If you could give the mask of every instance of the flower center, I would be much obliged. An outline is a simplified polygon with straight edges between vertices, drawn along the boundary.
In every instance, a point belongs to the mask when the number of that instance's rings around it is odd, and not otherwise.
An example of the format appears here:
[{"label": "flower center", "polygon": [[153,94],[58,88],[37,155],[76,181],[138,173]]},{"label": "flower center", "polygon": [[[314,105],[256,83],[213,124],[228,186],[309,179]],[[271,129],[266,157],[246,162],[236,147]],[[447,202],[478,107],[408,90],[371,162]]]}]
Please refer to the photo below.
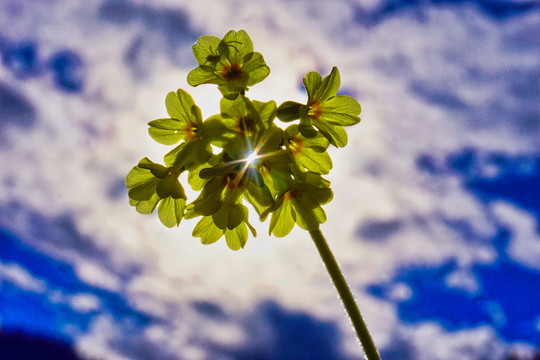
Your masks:
[{"label": "flower center", "polygon": [[308,116],[314,119],[318,120],[323,112],[321,105],[320,106],[319,102],[315,102],[309,106],[308,112]]},{"label": "flower center", "polygon": [[222,75],[224,79],[230,81],[235,80],[240,78],[242,74],[241,68],[239,65],[235,64],[231,64],[227,66],[226,66],[222,72]]},{"label": "flower center", "polygon": [[298,194],[298,190],[291,190],[287,192],[283,195],[284,200],[290,200],[296,198]]},{"label": "flower center", "polygon": [[191,123],[188,123],[185,130],[186,138],[188,140],[193,140],[198,138],[197,133],[197,126],[195,123],[189,122]]},{"label": "flower center", "polygon": [[255,122],[252,118],[248,117],[243,117],[238,120],[237,127],[238,131],[242,133],[247,133],[251,134],[255,129]]},{"label": "flower center", "polygon": [[297,137],[294,136],[289,139],[289,150],[291,154],[293,156],[301,152],[303,147],[303,143],[301,139]]}]

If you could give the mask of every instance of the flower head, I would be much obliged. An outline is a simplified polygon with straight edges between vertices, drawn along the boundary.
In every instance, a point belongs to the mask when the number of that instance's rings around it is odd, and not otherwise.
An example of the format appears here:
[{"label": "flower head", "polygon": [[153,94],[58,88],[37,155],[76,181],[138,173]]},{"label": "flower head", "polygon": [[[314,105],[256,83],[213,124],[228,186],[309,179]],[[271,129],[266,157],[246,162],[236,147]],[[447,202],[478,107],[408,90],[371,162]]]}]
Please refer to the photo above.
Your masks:
[{"label": "flower head", "polygon": [[221,39],[214,36],[203,36],[199,38],[197,43],[193,47],[193,52],[199,66],[193,70],[188,75],[188,83],[192,86],[196,86],[207,83],[216,84],[223,95],[230,99],[234,99],[240,94],[244,94],[248,87],[253,85],[265,79],[268,75],[270,71],[269,67],[265,64],[263,57],[260,53],[253,51],[253,45],[251,40],[247,33],[243,30],[237,31],[231,30]]},{"label": "flower head", "polygon": [[316,136],[317,132],[314,127],[318,129],[325,138],[333,145],[337,147],[344,147],[347,143],[347,135],[342,126],[350,126],[356,124],[360,121],[359,115],[361,111],[361,107],[357,100],[349,96],[343,95],[337,95],[340,84],[340,78],[338,68],[334,67],[329,75],[323,79],[319,73],[315,72],[311,72],[306,75],[303,81],[308,95],[308,100],[306,105],[290,101],[283,103],[278,109],[277,115],[280,120],[287,122],[300,119],[299,130],[304,136],[310,138]]},{"label": "flower head", "polygon": [[277,198],[275,209],[270,220],[269,233],[279,237],[285,237],[293,228],[295,223],[304,230],[312,231],[318,229],[319,225],[326,221],[326,215],[321,206],[331,201],[333,194],[329,186],[329,182],[318,175],[311,173],[305,173],[303,181],[298,182]]},{"label": "flower head", "polygon": [[158,215],[161,221],[165,226],[170,227],[178,226],[184,214],[185,206],[187,197],[182,186],[178,180],[179,172],[171,167],[167,167],[154,163],[147,158],[143,158],[137,166],[133,167],[126,177],[126,183],[130,200],[130,204],[135,207],[138,212],[144,214],[151,214],[159,202]]},{"label": "flower head", "polygon": [[[316,230],[327,218],[322,206],[330,201],[333,195],[330,184],[322,175],[328,174],[332,167],[332,162],[327,150],[330,144],[340,148],[348,142],[344,127],[359,123],[360,104],[349,96],[336,95],[341,81],[336,67],[326,78],[315,72],[309,72],[303,80],[309,97],[305,105],[288,101],[277,107],[275,101],[263,102],[249,99],[245,94],[249,87],[263,80],[270,73],[261,54],[254,52],[252,42],[244,30],[228,32],[222,39],[212,36],[201,36],[192,49],[199,66],[188,74],[188,83],[193,86],[205,83],[217,84],[223,96],[220,102],[220,112],[204,120],[201,111],[187,92],[181,89],[167,95],[165,103],[169,117],[149,122],[149,134],[157,143],[176,146],[164,156],[164,165],[157,164],[144,157],[128,174],[126,180],[130,202],[140,213],[151,214],[158,206],[158,216],[165,226],[173,227],[185,219],[200,218],[192,233],[204,244],[211,244],[224,237],[229,248],[236,250],[243,248],[247,241],[249,229],[255,237],[256,232],[249,222],[249,204],[253,207],[262,221],[270,217],[269,232],[279,237],[287,235],[295,225],[310,231]],[[178,176],[187,171],[187,179],[193,190],[200,192],[194,201],[186,205],[187,198]],[[287,122],[299,119],[299,123],[290,125],[284,130],[274,123],[276,116],[281,120]]]}]

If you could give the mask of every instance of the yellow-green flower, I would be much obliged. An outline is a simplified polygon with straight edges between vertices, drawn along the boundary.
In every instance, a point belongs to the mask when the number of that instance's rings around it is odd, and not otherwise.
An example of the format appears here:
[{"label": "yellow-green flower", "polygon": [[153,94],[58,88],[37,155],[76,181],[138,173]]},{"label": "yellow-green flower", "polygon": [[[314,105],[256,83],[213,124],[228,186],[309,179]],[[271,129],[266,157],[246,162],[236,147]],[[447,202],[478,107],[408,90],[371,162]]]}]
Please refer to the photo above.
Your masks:
[{"label": "yellow-green flower", "polygon": [[237,31],[231,30],[221,39],[214,36],[203,36],[199,38],[197,43],[193,47],[193,52],[199,66],[193,70],[188,75],[188,83],[192,86],[196,86],[207,83],[216,84],[223,95],[228,98],[233,99],[240,94],[244,94],[248,87],[253,85],[263,80],[269,75],[270,71],[261,54],[253,51],[253,45],[251,40],[247,33],[243,30]]},{"label": "yellow-green flower", "polygon": [[206,163],[212,154],[211,148],[208,142],[201,137],[202,117],[201,110],[195,104],[192,97],[184,90],[180,89],[176,92],[169,92],[166,98],[165,105],[170,118],[159,119],[149,122],[149,133],[152,138],[158,142],[165,145],[173,145],[184,139],[184,141],[168,153],[164,158],[166,165],[180,170],[184,168],[189,169],[200,165]]},{"label": "yellow-green flower", "polygon": [[319,73],[315,72],[308,73],[303,80],[308,96],[307,104],[303,105],[292,101],[288,101],[282,104],[278,109],[277,115],[280,120],[287,122],[300,119],[299,130],[306,138],[314,137],[317,133],[314,127],[318,129],[331,144],[337,147],[344,147],[347,143],[347,135],[342,126],[350,126],[356,124],[360,121],[359,115],[361,111],[361,107],[357,100],[349,96],[343,95],[337,95],[340,84],[340,76],[337,67],[334,67],[329,75],[323,79]]},{"label": "yellow-green flower", "polygon": [[329,182],[315,174],[307,173],[304,181],[295,184],[289,189],[276,199],[276,205],[272,214],[269,227],[269,234],[273,234],[278,237],[283,237],[290,233],[295,224],[307,231],[317,230],[320,224],[326,222],[326,215],[321,206],[331,201],[333,194],[329,187]]},{"label": "yellow-green flower", "polygon": [[178,180],[180,172],[171,167],[167,167],[154,163],[147,158],[143,158],[137,166],[133,167],[126,177],[126,182],[130,203],[139,213],[146,214],[151,214],[159,202],[158,215],[161,221],[165,226],[170,227],[178,226],[183,218],[187,198],[181,185]]}]

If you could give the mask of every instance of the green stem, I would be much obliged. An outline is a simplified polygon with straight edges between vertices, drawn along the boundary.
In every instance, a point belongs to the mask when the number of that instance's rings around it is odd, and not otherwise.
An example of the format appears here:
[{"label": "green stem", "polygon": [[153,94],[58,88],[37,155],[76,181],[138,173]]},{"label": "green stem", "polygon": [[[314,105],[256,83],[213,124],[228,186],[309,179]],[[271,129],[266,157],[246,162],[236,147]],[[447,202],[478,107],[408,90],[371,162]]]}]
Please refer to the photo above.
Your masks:
[{"label": "green stem", "polygon": [[358,337],[363,347],[368,360],[380,360],[380,357],[356,303],[348,285],[324,237],[319,229],[310,231],[310,234],[317,248],[342,301],[349,316],[352,322]]}]

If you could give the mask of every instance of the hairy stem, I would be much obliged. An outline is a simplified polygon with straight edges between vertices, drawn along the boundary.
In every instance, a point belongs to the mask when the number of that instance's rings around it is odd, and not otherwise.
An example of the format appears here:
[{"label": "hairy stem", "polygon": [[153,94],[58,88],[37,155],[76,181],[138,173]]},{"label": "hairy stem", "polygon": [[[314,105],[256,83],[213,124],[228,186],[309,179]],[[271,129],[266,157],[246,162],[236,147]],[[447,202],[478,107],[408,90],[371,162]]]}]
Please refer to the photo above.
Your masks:
[{"label": "hairy stem", "polygon": [[368,360],[380,360],[380,357],[373,341],[352,294],[348,285],[324,237],[319,229],[310,231],[310,234],[314,242],[333,282],[349,316],[364,350]]}]

